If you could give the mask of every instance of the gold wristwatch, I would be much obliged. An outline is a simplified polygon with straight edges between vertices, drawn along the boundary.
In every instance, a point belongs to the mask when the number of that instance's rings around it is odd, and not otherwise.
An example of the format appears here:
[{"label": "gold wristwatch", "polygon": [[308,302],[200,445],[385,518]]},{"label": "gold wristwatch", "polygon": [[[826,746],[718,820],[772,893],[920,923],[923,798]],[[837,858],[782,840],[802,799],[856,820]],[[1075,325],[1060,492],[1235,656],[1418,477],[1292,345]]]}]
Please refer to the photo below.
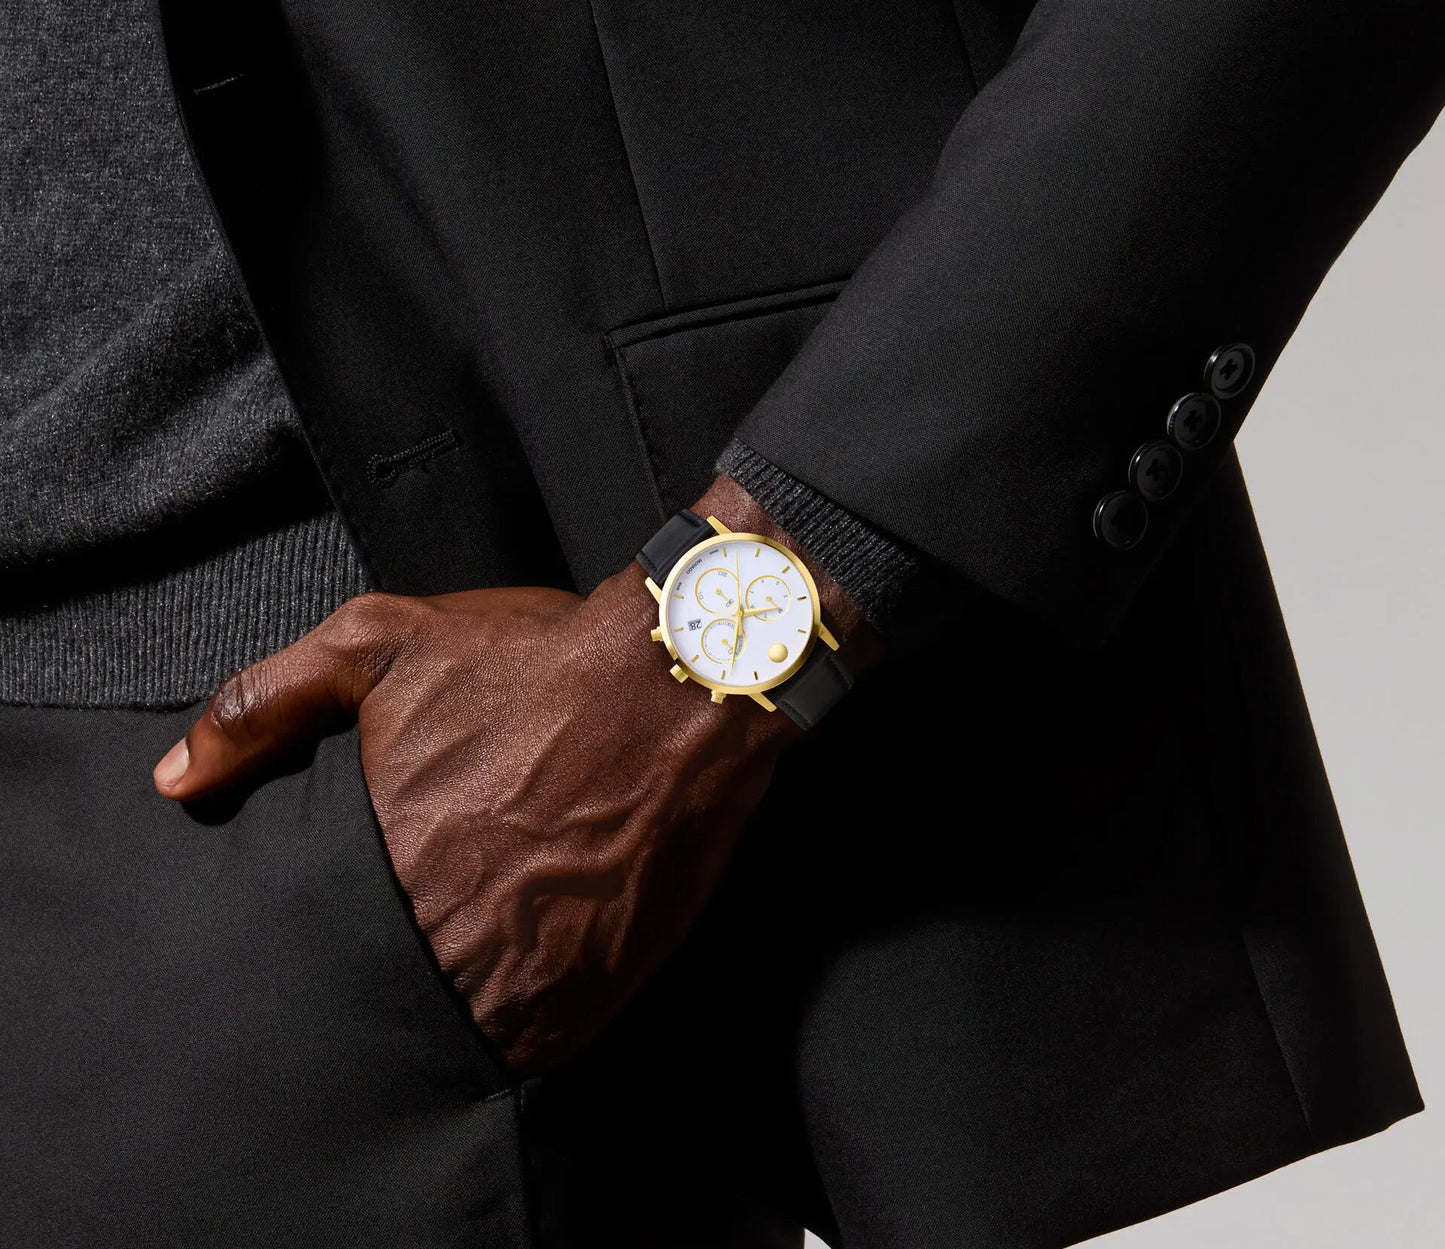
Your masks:
[{"label": "gold wristwatch", "polygon": [[852,674],[838,657],[839,642],[823,622],[816,584],[807,567],[783,544],[761,535],[731,531],[715,518],[683,511],[667,522],[639,553],[638,560],[648,573],[647,588],[659,605],[659,623],[650,636],[666,648],[676,680],[692,680],[711,691],[712,702],[721,704],[728,695],[745,695],[769,712],[781,708],[804,728],[813,726],[852,687]]}]

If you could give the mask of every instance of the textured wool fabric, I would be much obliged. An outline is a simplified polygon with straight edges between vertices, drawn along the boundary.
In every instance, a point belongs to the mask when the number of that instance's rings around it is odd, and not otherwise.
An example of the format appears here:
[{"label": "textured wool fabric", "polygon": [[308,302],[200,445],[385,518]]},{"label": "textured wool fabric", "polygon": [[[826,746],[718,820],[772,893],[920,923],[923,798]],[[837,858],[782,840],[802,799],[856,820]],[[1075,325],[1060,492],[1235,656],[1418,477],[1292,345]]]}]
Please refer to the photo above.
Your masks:
[{"label": "textured wool fabric", "polygon": [[236,666],[292,639],[368,580],[334,514],[191,167],[146,0],[65,0],[7,6],[0,38],[0,479],[0,568],[7,586],[0,617],[0,699],[89,705],[185,702]]},{"label": "textured wool fabric", "polygon": [[735,439],[718,459],[717,470],[733,478],[830,573],[844,591],[874,624],[884,626],[909,580],[917,573],[918,561],[908,549],[864,523],[804,483],[781,470],[744,443]]}]

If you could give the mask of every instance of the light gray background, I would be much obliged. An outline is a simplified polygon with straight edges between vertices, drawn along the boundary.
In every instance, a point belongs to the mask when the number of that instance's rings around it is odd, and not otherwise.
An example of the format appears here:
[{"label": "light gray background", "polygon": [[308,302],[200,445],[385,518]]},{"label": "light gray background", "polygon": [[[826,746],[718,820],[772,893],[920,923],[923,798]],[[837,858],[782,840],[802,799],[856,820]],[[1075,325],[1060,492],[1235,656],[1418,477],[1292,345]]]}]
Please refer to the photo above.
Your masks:
[{"label": "light gray background", "polygon": [[1238,445],[1342,820],[1428,1109],[1378,1136],[1319,1155],[1184,1210],[1089,1243],[1102,1249],[1441,1249],[1445,1244],[1445,1005],[1440,988],[1445,949],[1445,581],[1445,125],[1440,123],[1402,169],[1385,197],[1333,269],[1250,414]]}]

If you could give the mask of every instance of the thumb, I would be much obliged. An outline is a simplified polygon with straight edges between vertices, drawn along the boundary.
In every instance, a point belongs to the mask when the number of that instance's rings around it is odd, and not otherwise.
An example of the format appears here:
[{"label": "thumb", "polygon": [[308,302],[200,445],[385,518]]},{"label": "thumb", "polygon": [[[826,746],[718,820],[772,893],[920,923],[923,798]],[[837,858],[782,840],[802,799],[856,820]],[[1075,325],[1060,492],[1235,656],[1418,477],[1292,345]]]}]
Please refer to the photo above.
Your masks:
[{"label": "thumb", "polygon": [[346,723],[386,673],[409,632],[405,597],[368,593],[352,599],[293,645],[230,676],[220,685],[201,717],[154,768],[152,777],[159,792],[166,797],[187,802],[234,783]]}]

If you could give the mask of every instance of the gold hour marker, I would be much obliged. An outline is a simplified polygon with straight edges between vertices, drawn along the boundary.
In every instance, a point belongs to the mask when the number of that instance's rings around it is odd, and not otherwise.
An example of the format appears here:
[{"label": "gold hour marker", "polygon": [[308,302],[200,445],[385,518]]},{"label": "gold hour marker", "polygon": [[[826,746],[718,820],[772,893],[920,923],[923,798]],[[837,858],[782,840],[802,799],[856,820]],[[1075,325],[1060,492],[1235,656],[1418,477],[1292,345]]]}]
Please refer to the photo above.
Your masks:
[{"label": "gold hour marker", "polygon": [[804,633],[808,632],[806,630],[802,628],[798,628],[797,631],[799,633]]},{"label": "gold hour marker", "polygon": [[782,573],[786,574],[791,571],[791,565],[788,565],[783,568]]},{"label": "gold hour marker", "polygon": [[755,558],[760,555],[760,548],[755,547]]},{"label": "gold hour marker", "polygon": [[695,654],[690,661],[692,663],[697,663],[701,655]]},{"label": "gold hour marker", "polygon": [[756,682],[759,678],[756,669],[753,673],[753,677]]},{"label": "gold hour marker", "polygon": [[681,593],[676,593],[675,598],[679,599],[683,599],[686,597]]},{"label": "gold hour marker", "polygon": [[807,601],[807,596],[803,595],[799,595],[798,598],[799,601]]},{"label": "gold hour marker", "polygon": [[725,545],[720,548],[722,556],[726,558],[726,549]]}]

